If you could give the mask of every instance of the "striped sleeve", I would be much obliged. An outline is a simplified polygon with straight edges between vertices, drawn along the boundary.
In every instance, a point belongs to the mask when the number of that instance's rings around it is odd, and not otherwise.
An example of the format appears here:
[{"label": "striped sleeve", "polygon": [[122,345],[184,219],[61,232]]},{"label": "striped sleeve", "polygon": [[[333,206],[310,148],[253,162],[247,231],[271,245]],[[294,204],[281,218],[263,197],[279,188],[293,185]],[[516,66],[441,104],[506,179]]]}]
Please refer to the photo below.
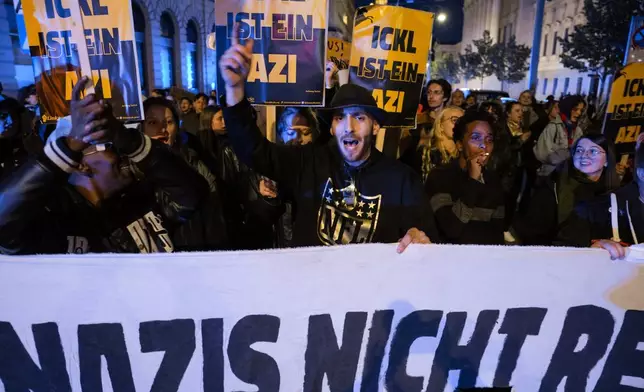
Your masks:
[{"label": "striped sleeve", "polygon": [[152,141],[148,136],[141,134],[142,140],[139,147],[132,153],[127,155],[132,162],[139,163],[148,156],[151,150],[152,145]]},{"label": "striped sleeve", "polygon": [[77,169],[82,159],[82,153],[73,151],[67,146],[64,136],[57,139],[48,141],[45,146],[44,151],[45,155],[57,166],[66,173],[71,173]]}]

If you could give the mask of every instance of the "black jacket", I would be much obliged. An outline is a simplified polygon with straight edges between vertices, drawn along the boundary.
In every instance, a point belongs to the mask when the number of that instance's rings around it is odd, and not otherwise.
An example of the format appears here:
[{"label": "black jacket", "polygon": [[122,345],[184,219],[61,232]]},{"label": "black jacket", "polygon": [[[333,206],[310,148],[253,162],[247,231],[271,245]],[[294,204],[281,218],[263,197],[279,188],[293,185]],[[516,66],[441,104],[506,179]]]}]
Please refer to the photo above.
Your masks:
[{"label": "black jacket", "polygon": [[252,120],[250,103],[244,100],[238,104],[223,110],[231,142],[240,159],[261,174],[278,182],[279,186],[292,196],[298,208],[297,216],[293,230],[293,246],[332,245],[338,244],[379,242],[388,243],[396,242],[411,228],[415,227],[425,232],[433,241],[437,241],[437,232],[431,211],[419,177],[407,166],[372,149],[370,160],[357,169],[347,166],[334,143],[325,145],[311,144],[297,147],[276,145],[266,140]]},{"label": "black jacket", "polygon": [[189,133],[195,136],[200,129],[200,115],[195,112],[196,111],[191,110],[190,112],[181,115],[181,124],[180,128],[184,131]]},{"label": "black jacket", "polygon": [[207,199],[189,220],[177,227],[172,237],[176,251],[208,251],[225,249],[229,248],[229,240],[218,188],[215,177],[200,158],[197,152],[185,145],[178,143],[172,150],[180,156],[208,182],[209,193]]},{"label": "black jacket", "polygon": [[466,171],[461,168],[458,161],[453,162],[434,169],[427,180],[426,187],[436,219],[440,233],[445,242],[457,244],[504,244],[504,221],[505,211],[504,193],[498,178],[492,171],[483,170],[484,184],[471,178]]},{"label": "black jacket", "polygon": [[172,252],[175,248],[171,240],[173,224],[181,223],[189,219],[207,193],[206,183],[199,175],[164,145],[145,136],[135,136],[140,138],[139,147],[127,155],[142,179],[135,182],[120,194],[105,201],[100,208],[93,208],[68,182],[69,176],[83,156],[68,149],[63,139],[48,143],[42,155],[29,161],[0,184],[0,253],[9,254],[114,252],[125,253]]},{"label": "black jacket", "polygon": [[[272,248],[274,244],[273,224],[277,221],[283,211],[283,207],[280,201],[264,198],[259,192],[259,176],[240,161],[232,147],[228,135],[217,135],[213,132],[208,130],[201,130],[198,135],[204,154],[204,160],[209,168],[216,177],[229,239],[229,249],[263,249]],[[250,116],[251,121],[255,121],[254,117]]]},{"label": "black jacket", "polygon": [[[556,244],[577,247],[589,247],[593,240],[609,239],[613,237],[611,218],[611,195],[607,194],[596,199],[577,204],[573,214],[562,224]],[[644,240],[644,212],[643,203],[639,200],[640,194],[637,183],[632,183],[614,192],[617,198],[618,212],[618,227],[620,240],[630,245],[640,243]],[[633,236],[634,230],[637,242]]]}]

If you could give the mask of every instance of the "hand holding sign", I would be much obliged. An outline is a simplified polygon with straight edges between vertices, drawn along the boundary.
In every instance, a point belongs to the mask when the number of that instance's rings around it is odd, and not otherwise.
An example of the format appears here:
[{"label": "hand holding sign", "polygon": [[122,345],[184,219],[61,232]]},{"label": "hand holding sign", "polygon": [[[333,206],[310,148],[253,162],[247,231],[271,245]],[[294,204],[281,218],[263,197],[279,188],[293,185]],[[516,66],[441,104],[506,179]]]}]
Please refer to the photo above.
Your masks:
[{"label": "hand holding sign", "polygon": [[80,152],[93,142],[103,140],[107,135],[106,127],[108,120],[103,116],[105,109],[105,105],[102,100],[98,101],[96,95],[90,93],[81,99],[81,94],[91,82],[89,78],[83,77],[74,87],[72,94],[72,98],[70,110],[72,126],[70,134],[67,137],[67,145],[74,151]]},{"label": "hand holding sign", "polygon": [[416,228],[410,228],[406,234],[399,242],[397,249],[397,253],[403,253],[410,244],[431,244],[431,240],[429,238],[424,232],[419,230]]},{"label": "hand holding sign", "polygon": [[249,74],[252,55],[252,51],[254,43],[253,39],[248,39],[244,45],[239,43],[239,31],[240,27],[237,23],[233,30],[233,34],[231,40],[231,45],[226,51],[222,57],[219,64],[222,77],[225,83],[226,89],[226,101],[229,106],[233,106],[241,101],[244,95],[244,84]]}]

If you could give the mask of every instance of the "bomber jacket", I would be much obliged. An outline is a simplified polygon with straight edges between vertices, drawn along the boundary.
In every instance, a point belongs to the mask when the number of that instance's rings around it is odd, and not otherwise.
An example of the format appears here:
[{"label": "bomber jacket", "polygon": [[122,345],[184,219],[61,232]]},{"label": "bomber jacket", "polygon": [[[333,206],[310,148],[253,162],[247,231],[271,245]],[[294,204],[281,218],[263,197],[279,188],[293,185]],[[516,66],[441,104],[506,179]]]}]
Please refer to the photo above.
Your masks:
[{"label": "bomber jacket", "polygon": [[70,150],[62,138],[48,142],[42,154],[26,163],[0,184],[0,253],[9,255],[47,253],[95,253],[104,252],[127,253],[171,252],[175,249],[171,239],[173,226],[188,220],[208,193],[206,182],[178,156],[163,144],[138,133],[133,137],[139,140],[127,156],[140,178],[117,195],[106,200],[98,207],[94,207],[68,183],[70,173],[79,165],[82,155]]}]

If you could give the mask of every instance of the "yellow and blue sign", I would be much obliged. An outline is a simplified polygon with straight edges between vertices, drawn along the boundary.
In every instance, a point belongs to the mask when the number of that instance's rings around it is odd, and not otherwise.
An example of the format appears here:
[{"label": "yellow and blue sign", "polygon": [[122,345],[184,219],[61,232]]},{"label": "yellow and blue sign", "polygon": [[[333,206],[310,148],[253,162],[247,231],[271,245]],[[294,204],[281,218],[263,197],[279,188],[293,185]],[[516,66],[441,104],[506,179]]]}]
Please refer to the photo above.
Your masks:
[{"label": "yellow and blue sign", "polygon": [[374,5],[357,9],[356,13],[350,61],[350,83],[360,85],[372,91],[379,107],[389,113],[388,126],[415,127],[417,110],[424,81],[432,37],[432,30],[434,14],[402,7]]},{"label": "yellow and blue sign", "polygon": [[[256,104],[291,106],[322,106],[324,102],[324,83],[328,6],[327,0],[215,0],[215,11],[217,63],[230,44],[234,26],[239,23],[241,44],[249,39],[255,40],[249,75],[246,84],[246,95],[251,103]],[[219,92],[224,90],[223,79],[219,75],[217,83]]]},{"label": "yellow and blue sign", "polygon": [[[139,75],[131,5],[130,0],[22,0],[23,11],[36,82],[36,87],[42,108],[43,122],[51,122],[68,115],[72,89],[82,75],[91,75],[97,95],[110,103],[117,118],[124,121],[135,121],[143,118]],[[83,60],[88,58],[89,69],[81,69],[87,66]]]},{"label": "yellow and blue sign", "polygon": [[638,62],[629,64],[625,67],[617,74],[613,83],[610,98],[608,104],[606,117],[604,125],[604,133],[614,140],[616,150],[618,154],[630,154],[634,153],[636,143],[644,122],[644,63]]}]

